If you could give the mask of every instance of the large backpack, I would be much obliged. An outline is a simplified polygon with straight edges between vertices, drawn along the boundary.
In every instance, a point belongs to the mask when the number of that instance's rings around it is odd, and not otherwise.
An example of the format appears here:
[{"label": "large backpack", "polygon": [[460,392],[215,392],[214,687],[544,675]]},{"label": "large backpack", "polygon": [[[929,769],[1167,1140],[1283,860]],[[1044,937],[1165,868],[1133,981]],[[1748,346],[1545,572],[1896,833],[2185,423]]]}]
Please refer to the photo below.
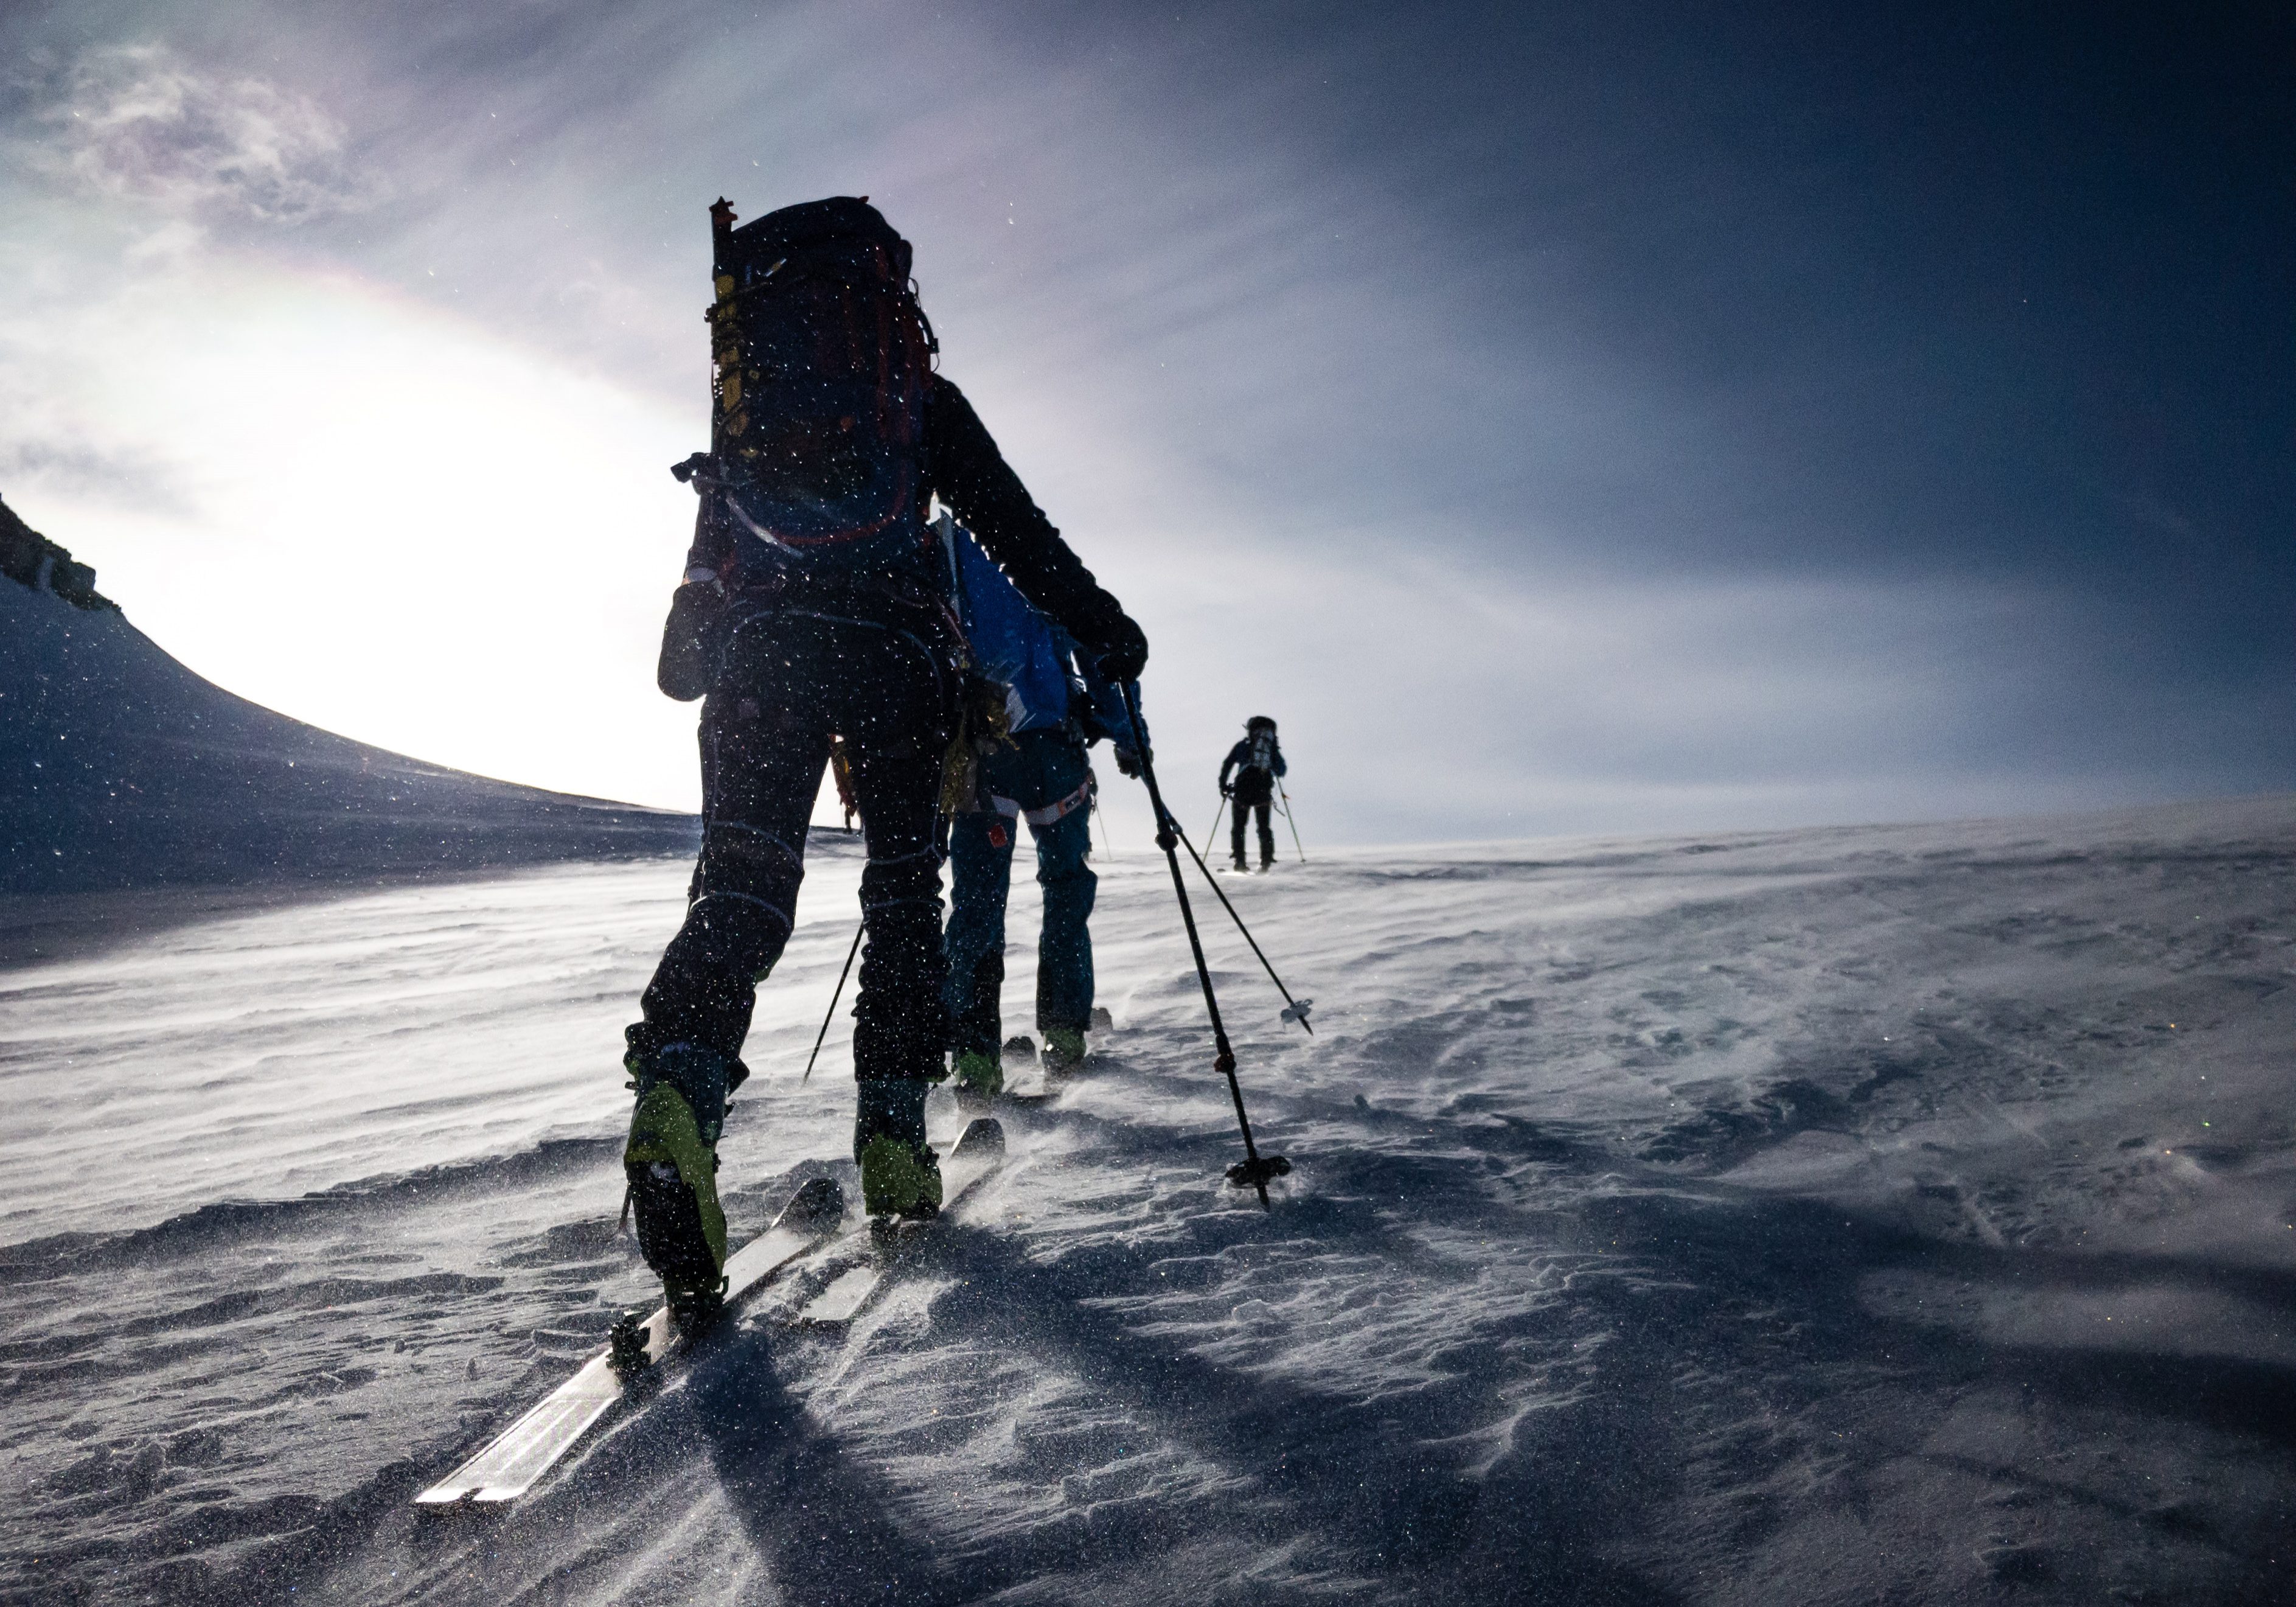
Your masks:
[{"label": "large backpack", "polygon": [[1043,615],[1028,602],[968,531],[944,513],[932,528],[947,551],[956,610],[979,674],[1007,689],[1007,719],[1013,732],[1058,726],[1070,717],[1072,695],[1067,653]]},{"label": "large backpack", "polygon": [[736,229],[732,207],[722,199],[712,208],[715,302],[706,316],[712,328],[712,452],[678,467],[702,494],[701,550],[728,554],[734,582],[791,571],[849,578],[915,565],[930,552],[922,463],[926,392],[937,345],[910,284],[911,248],[865,199],[838,197],[787,207]]}]

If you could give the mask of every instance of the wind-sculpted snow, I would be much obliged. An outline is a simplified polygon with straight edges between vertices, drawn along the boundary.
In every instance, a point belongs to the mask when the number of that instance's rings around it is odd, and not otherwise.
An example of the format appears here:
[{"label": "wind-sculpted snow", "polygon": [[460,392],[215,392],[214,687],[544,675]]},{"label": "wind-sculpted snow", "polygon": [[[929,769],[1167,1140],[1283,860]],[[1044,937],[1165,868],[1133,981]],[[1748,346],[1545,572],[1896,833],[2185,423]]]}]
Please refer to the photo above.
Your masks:
[{"label": "wind-sculpted snow", "polygon": [[[2286,1103],[2296,1033],[2296,800],[2266,799],[2102,818],[1347,855],[1225,883],[1318,1022],[1307,1038],[1214,909],[1206,929],[1262,1143],[1295,1161],[1267,1214],[1220,1179],[1239,1150],[1160,865],[1136,844],[1103,866],[1096,957],[1116,1026],[1056,1103],[1010,1111],[1013,1160],[932,1255],[849,1332],[788,1331],[769,1300],[674,1388],[596,1440],[509,1513],[416,1521],[406,1500],[562,1376],[648,1283],[618,1215],[619,1029],[680,906],[674,865],[572,867],[198,922],[0,977],[0,1072],[17,1094],[0,1262],[5,1593],[28,1599],[533,1603],[848,1602],[2266,1603],[2296,1595],[2296,1125]],[[788,958],[765,988],[724,1158],[736,1232],[755,1232],[807,1177],[851,1174],[842,1026],[810,1085],[797,1078],[851,931],[854,857],[819,855]],[[1008,1006],[1031,996],[1027,945],[1016,944]]]}]

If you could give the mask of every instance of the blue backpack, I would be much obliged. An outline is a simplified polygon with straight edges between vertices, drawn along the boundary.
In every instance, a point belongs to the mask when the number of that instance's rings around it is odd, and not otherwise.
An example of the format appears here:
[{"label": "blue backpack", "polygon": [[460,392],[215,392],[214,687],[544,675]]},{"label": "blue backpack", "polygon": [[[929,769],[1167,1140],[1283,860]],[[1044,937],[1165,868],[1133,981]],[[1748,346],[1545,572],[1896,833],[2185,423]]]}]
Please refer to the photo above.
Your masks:
[{"label": "blue backpack", "polygon": [[731,586],[792,572],[847,578],[914,567],[930,554],[923,460],[925,399],[937,344],[910,282],[911,248],[865,199],[838,197],[782,209],[736,230],[733,208],[721,199],[712,209],[716,301],[706,315],[713,331],[712,447],[673,471],[702,494],[701,550],[731,553]]},{"label": "blue backpack", "polygon": [[964,529],[946,518],[936,526],[947,548],[948,566],[955,584],[955,602],[979,670],[986,678],[1007,687],[1007,714],[1013,732],[1061,726],[1070,717],[1071,696],[1069,654],[1062,639]]}]

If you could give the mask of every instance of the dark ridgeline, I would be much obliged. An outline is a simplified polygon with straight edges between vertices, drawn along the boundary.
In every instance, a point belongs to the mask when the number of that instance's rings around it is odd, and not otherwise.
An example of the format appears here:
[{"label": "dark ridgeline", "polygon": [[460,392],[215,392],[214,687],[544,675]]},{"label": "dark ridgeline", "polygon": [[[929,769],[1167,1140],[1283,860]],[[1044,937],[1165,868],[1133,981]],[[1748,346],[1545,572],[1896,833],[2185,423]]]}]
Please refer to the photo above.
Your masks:
[{"label": "dark ridgeline", "polygon": [[33,892],[255,882],[403,880],[558,861],[692,853],[699,828],[693,816],[512,785],[430,765],[333,735],[244,701],[193,675],[135,628],[94,586],[94,571],[29,528],[0,502],[0,892]]}]

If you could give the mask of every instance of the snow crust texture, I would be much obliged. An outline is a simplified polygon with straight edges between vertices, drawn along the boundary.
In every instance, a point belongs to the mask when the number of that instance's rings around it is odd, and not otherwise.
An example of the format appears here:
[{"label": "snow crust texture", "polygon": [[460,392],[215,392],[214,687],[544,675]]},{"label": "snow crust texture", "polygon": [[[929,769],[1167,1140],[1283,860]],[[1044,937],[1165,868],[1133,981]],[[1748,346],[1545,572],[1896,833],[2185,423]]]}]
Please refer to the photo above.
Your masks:
[{"label": "snow crust texture", "polygon": [[[1220,1178],[1240,1152],[1160,862],[1132,844],[1104,864],[1095,948],[1113,1029],[1053,1100],[1004,1113],[1015,1159],[888,1300],[849,1332],[792,1332],[771,1303],[507,1513],[417,1519],[406,1501],[569,1372],[648,1282],[619,1233],[618,1029],[680,911],[685,870],[667,863],[563,867],[196,921],[66,960],[0,971],[0,1074],[16,1097],[0,1168],[0,1592],[12,1600],[561,1603],[2261,1603],[2296,1600],[2296,800],[2274,798],[2080,819],[1341,855],[1224,883],[1318,1022],[1306,1037],[1207,898],[1199,906],[1262,1143],[1295,1163],[1267,1213]],[[790,955],[765,988],[723,1160],[736,1233],[756,1232],[807,1177],[852,1174],[841,1026],[809,1085],[797,1078],[852,930],[855,857],[818,854]],[[1007,1007],[1032,997],[1029,948],[1015,942]]]}]

